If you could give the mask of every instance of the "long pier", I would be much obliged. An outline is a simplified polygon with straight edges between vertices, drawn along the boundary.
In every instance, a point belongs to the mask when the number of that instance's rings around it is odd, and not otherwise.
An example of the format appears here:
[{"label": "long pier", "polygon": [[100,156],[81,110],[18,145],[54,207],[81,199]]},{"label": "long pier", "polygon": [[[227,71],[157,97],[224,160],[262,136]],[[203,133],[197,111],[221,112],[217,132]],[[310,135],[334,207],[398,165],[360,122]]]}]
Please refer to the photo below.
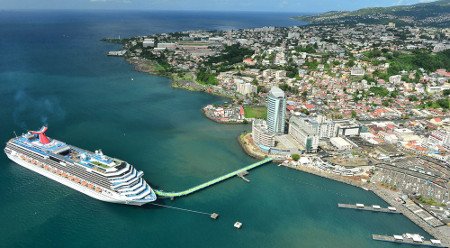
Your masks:
[{"label": "long pier", "polygon": [[423,239],[417,240],[417,241],[410,237],[408,237],[404,235],[396,235],[392,236],[373,234],[372,236],[373,241],[374,240],[388,242],[404,244],[415,245],[423,246],[436,247],[447,247],[438,240],[421,240]]},{"label": "long pier", "polygon": [[272,158],[265,158],[265,159],[250,165],[222,176],[209,181],[199,185],[180,192],[165,192],[162,190],[154,190],[157,195],[161,197],[167,197],[172,198],[176,197],[185,196],[201,190],[208,187],[228,179],[237,175],[245,172],[255,168],[272,161]]},{"label": "long pier", "polygon": [[340,208],[346,208],[362,210],[378,212],[389,213],[394,213],[398,214],[401,213],[394,208],[393,207],[383,208],[377,205],[370,206],[366,206],[362,204],[355,204],[357,205],[349,204],[345,204],[339,203],[338,206]]}]

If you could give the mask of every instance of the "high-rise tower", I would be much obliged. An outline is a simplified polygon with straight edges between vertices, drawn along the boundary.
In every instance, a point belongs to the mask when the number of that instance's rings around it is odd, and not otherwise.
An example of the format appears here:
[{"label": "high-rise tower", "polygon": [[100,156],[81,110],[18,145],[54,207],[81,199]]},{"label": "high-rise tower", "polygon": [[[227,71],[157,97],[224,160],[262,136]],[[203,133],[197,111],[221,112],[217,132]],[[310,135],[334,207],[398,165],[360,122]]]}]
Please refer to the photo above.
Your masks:
[{"label": "high-rise tower", "polygon": [[279,134],[283,134],[285,129],[286,102],[286,97],[284,92],[278,87],[274,86],[271,89],[268,95],[267,102],[267,119],[268,131],[272,133]]}]

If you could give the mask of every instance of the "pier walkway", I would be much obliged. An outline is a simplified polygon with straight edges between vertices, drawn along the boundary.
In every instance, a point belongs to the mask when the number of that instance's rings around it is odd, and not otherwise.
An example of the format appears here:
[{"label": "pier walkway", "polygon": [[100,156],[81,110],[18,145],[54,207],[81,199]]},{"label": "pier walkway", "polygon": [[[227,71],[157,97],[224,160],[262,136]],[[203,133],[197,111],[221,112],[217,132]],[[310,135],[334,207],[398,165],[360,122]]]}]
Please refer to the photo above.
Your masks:
[{"label": "pier walkway", "polygon": [[250,165],[222,176],[209,181],[199,185],[183,191],[179,192],[165,192],[162,190],[154,190],[157,195],[161,197],[168,197],[170,198],[184,196],[188,195],[203,189],[228,179],[246,171],[248,171],[255,168],[272,161],[272,158],[267,158],[265,159]]},{"label": "pier walkway", "polygon": [[370,206],[366,206],[362,204],[355,204],[357,205],[349,204],[345,204],[339,203],[338,206],[340,208],[347,208],[354,209],[371,211],[378,212],[391,213],[395,213],[400,214],[400,212],[396,210],[397,209],[392,207],[384,208],[383,208],[377,205]]},{"label": "pier walkway", "polygon": [[398,243],[402,244],[417,245],[421,246],[438,247],[447,247],[438,240],[424,240],[420,237],[417,241],[413,238],[406,235],[397,235],[391,236],[374,234],[372,236],[373,240],[377,240],[380,241]]}]

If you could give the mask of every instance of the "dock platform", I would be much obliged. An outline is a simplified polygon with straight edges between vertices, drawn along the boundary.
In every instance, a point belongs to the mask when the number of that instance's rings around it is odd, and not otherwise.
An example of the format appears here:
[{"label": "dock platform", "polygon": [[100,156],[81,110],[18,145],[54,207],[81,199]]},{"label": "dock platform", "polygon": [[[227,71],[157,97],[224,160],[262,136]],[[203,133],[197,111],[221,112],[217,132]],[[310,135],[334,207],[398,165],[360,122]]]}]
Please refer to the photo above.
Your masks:
[{"label": "dock platform", "polygon": [[338,207],[342,208],[346,208],[362,210],[370,211],[387,213],[391,213],[400,214],[400,213],[396,208],[392,207],[384,208],[377,205],[366,206],[363,204],[346,204],[340,203],[339,202]]},{"label": "dock platform", "polygon": [[420,240],[415,240],[411,237],[406,235],[397,235],[391,236],[385,235],[373,234],[372,236],[373,240],[388,242],[404,244],[415,245],[423,246],[436,247],[447,247],[442,244],[441,244],[439,240],[426,240],[418,239]]},{"label": "dock platform", "polygon": [[248,182],[250,182],[250,180],[245,177],[245,176],[249,174],[248,171],[244,171],[239,173],[236,175],[245,181]]}]

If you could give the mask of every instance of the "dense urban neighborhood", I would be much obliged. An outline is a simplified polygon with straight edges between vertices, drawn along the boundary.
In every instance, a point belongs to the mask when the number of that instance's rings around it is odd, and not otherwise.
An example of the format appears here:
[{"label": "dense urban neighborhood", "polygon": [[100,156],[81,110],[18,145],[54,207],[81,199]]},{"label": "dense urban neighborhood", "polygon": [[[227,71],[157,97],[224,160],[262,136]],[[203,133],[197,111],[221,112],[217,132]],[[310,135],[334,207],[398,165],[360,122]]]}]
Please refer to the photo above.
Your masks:
[{"label": "dense urban neighborhood", "polygon": [[442,28],[398,25],[393,21],[386,24],[314,25],[283,28],[271,27],[223,31],[192,31],[158,34],[127,39],[106,39],[123,45],[123,50],[109,52],[110,56],[124,56],[137,70],[170,77],[174,87],[220,95],[231,99],[229,103],[222,105],[208,105],[203,108],[204,115],[217,123],[252,124],[251,132],[243,133],[239,138],[242,147],[250,155],[257,158],[271,157],[282,165],[373,190],[387,201],[401,202],[403,207],[414,214],[408,217],[437,237],[449,237],[450,211],[449,183],[450,175],[450,81],[450,30]]}]

